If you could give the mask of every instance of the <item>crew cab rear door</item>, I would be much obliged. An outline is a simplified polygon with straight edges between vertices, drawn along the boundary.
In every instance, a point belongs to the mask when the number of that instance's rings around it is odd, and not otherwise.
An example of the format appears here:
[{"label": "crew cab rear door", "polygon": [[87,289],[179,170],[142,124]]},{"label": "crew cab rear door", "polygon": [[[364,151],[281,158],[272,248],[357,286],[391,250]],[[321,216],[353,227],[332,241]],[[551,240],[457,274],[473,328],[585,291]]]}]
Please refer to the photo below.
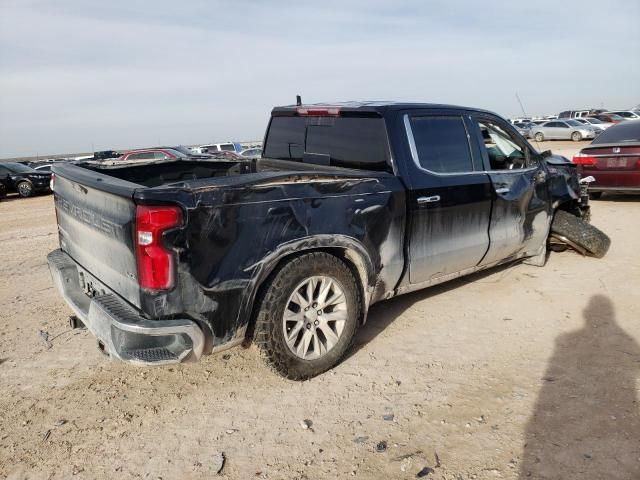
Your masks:
[{"label": "crew cab rear door", "polygon": [[480,150],[485,170],[491,181],[493,200],[489,232],[490,248],[480,265],[486,265],[528,254],[535,254],[545,244],[552,216],[552,211],[547,180],[546,164],[519,134],[503,119],[489,114],[475,114],[471,116],[470,129]]},{"label": "crew cab rear door", "polygon": [[408,236],[409,278],[411,285],[434,281],[478,265],[489,248],[488,230],[491,210],[492,190],[489,178],[482,170],[482,163],[477,149],[473,152],[470,145],[466,116],[461,110],[431,110],[403,113],[403,119],[410,155],[403,164],[403,175],[410,186],[408,194]]}]

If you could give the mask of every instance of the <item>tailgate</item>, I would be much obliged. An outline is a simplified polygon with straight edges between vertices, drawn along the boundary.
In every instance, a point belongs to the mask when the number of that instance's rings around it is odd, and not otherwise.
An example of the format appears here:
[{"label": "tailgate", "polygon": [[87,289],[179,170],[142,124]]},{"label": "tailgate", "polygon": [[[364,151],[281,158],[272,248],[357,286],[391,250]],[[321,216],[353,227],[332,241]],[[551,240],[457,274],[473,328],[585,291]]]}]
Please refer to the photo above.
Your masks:
[{"label": "tailgate", "polygon": [[134,243],[135,215],[136,206],[132,199],[133,194],[138,185],[75,166],[54,167],[55,180],[54,196],[60,244],[61,248],[85,270],[83,283],[98,281],[120,295],[134,305],[140,307],[140,292],[138,283]]}]

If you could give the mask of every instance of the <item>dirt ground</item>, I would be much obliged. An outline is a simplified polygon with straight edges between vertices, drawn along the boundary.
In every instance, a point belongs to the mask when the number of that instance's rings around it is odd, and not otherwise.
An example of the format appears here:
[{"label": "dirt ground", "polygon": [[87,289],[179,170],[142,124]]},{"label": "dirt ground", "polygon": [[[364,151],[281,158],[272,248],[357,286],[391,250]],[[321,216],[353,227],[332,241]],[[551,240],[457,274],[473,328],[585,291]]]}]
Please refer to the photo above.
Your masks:
[{"label": "dirt ground", "polygon": [[640,479],[640,263],[638,256],[640,197],[606,196],[593,204],[593,223],[612,236],[612,249],[603,260],[584,258],[572,252],[552,253],[544,269],[521,264],[493,270],[375,305],[349,356],[334,370],[302,384],[281,379],[262,365],[255,348],[230,350],[191,364],[143,369],[107,360],[98,350],[90,333],[68,329],[69,309],[52,286],[44,256],[58,245],[52,196],[28,199],[9,198],[0,203],[0,479],[103,478],[195,479],[215,477],[223,454],[225,461],[219,478],[237,479],[416,478],[419,474],[431,479]]}]

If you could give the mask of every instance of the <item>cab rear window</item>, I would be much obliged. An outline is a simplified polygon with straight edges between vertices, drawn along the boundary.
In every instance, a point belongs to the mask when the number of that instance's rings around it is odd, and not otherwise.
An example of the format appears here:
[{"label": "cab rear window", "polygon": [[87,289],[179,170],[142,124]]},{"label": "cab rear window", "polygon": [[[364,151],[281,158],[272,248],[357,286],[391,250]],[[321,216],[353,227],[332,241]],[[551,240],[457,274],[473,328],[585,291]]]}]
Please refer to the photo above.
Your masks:
[{"label": "cab rear window", "polygon": [[309,157],[323,157],[329,165],[356,169],[392,172],[389,159],[389,148],[384,120],[380,118],[346,117],[321,117],[277,116],[272,118],[265,144],[263,157],[304,162]]}]

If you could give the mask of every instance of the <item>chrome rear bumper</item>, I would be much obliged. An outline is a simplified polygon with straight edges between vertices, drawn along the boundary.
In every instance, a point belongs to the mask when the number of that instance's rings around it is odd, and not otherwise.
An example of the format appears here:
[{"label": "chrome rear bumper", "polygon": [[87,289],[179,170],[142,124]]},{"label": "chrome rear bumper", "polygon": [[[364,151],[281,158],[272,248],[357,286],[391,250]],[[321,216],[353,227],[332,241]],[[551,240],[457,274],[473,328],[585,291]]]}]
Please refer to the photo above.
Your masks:
[{"label": "chrome rear bumper", "polygon": [[106,352],[113,358],[137,364],[150,365],[177,363],[188,360],[197,360],[202,354],[206,339],[201,329],[194,321],[187,319],[153,320],[145,318],[135,309],[113,292],[109,291],[90,297],[81,288],[79,277],[79,267],[73,259],[59,248],[50,253],[47,258],[51,274],[55,285],[74,312],[92,333],[96,336]]}]

